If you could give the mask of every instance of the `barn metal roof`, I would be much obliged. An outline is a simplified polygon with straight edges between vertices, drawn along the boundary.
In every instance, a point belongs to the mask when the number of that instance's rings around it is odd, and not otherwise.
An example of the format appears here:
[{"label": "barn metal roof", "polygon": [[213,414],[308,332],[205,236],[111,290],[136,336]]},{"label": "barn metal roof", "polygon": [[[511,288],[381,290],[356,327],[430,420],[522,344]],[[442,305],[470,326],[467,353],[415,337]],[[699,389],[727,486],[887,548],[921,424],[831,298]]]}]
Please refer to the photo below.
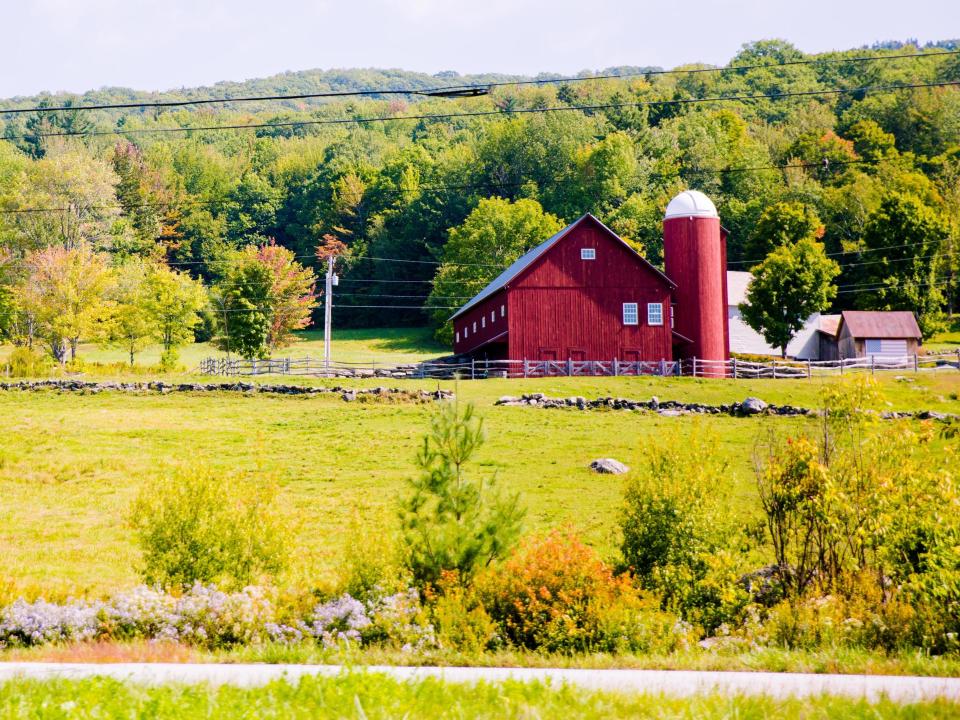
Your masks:
[{"label": "barn metal roof", "polygon": [[[913,312],[909,311],[842,311],[840,325],[846,325],[854,338],[894,338],[898,339],[909,338],[922,339],[922,335]],[[838,335],[841,330],[838,326]]]},{"label": "barn metal roof", "polygon": [[819,319],[819,324],[818,331],[832,337],[836,337],[839,328],[840,318],[840,314],[832,314],[828,315],[821,315]]},{"label": "barn metal roof", "polygon": [[521,256],[508,267],[482,290],[452,315],[449,320],[452,320],[505,287],[544,253],[576,226],[588,218],[593,220],[634,254],[640,260],[664,280],[672,287],[676,287],[675,283],[640,255],[614,232],[589,212],[582,216]]}]

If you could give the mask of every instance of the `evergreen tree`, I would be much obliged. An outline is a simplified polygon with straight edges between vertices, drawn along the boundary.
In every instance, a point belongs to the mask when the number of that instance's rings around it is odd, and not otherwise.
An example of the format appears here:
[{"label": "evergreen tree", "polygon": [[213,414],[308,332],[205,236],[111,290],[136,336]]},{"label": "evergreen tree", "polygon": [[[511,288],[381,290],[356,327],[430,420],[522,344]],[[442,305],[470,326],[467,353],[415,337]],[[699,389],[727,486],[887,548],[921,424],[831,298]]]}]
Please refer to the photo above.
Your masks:
[{"label": "evergreen tree", "polygon": [[520,506],[518,494],[501,495],[497,492],[494,479],[473,480],[466,476],[466,468],[484,439],[481,419],[477,418],[472,405],[461,407],[455,401],[442,404],[434,418],[417,457],[420,476],[410,481],[411,494],[400,503],[406,565],[420,588],[434,586],[444,572],[455,572],[461,580],[467,580],[479,569],[504,556],[517,540],[525,512]]}]

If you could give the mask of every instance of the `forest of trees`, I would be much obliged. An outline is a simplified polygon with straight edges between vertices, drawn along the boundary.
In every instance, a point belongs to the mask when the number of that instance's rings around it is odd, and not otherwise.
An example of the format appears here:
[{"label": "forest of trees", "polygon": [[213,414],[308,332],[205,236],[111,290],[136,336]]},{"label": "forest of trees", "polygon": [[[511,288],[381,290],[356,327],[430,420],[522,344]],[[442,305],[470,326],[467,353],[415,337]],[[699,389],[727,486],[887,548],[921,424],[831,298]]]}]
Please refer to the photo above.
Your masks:
[{"label": "forest of trees", "polygon": [[[270,306],[252,332],[253,342],[282,344],[289,330],[304,326],[317,295],[312,287],[318,246],[326,235],[345,243],[335,317],[338,326],[389,326],[433,323],[443,338],[446,316],[547,232],[590,211],[657,264],[661,257],[661,217],[667,201],[685,187],[699,188],[715,201],[729,235],[730,269],[751,269],[779,250],[779,267],[791,266],[782,249],[825,254],[841,267],[826,300],[836,309],[914,309],[927,335],[940,328],[958,302],[955,278],[960,260],[960,45],[950,41],[922,49],[898,43],[809,57],[781,40],[747,44],[721,72],[696,64],[665,73],[646,68],[612,68],[604,78],[513,84],[502,76],[430,76],[394,71],[293,73],[262,81],[157,95],[105,89],[79,98],[48,96],[0,103],[5,109],[281,93],[429,88],[494,83],[488,95],[448,98],[405,94],[96,111],[64,110],[0,114],[0,330],[19,343],[39,328],[43,273],[60,266],[62,279],[81,254],[112,279],[83,289],[116,310],[102,315],[78,307],[76,325],[57,329],[58,356],[95,329],[116,337],[118,308],[150,306],[138,293],[152,281],[154,310],[143,336],[177,343],[156,328],[158,292],[178,292],[191,314],[177,332],[224,336],[216,318],[239,318],[223,312],[239,292],[265,292],[261,304],[245,299],[252,316]],[[117,299],[123,284],[139,301],[125,305]],[[287,281],[284,301],[272,296]],[[142,322],[146,309],[126,319]]]}]

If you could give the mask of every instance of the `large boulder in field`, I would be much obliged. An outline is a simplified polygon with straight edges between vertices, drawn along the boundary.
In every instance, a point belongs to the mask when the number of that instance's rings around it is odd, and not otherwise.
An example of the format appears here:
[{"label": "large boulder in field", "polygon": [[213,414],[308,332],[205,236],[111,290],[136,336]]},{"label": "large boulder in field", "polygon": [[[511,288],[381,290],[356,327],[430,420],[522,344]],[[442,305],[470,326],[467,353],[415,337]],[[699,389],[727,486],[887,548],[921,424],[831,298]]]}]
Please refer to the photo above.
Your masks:
[{"label": "large boulder in field", "polygon": [[754,415],[763,413],[768,407],[767,403],[760,399],[755,397],[749,397],[740,403],[739,410],[741,415]]},{"label": "large boulder in field", "polygon": [[595,460],[590,464],[590,468],[596,472],[602,474],[622,474],[629,471],[629,467],[622,463],[612,458],[604,458]]}]

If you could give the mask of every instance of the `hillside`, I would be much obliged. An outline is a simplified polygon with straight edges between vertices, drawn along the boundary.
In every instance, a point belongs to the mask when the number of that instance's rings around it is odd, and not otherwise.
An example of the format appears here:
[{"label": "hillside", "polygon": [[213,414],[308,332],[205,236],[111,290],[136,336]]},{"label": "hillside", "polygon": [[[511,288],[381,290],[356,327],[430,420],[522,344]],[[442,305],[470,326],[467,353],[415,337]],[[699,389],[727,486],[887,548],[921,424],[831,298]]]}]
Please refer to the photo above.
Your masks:
[{"label": "hillside", "polygon": [[[607,68],[600,77],[521,85],[499,75],[435,76],[391,70],[309,71],[153,95],[110,88],[73,98],[83,103],[208,97],[506,82],[480,97],[350,97],[311,102],[277,101],[156,109],[22,113],[4,117],[0,152],[0,284],[17,303],[29,285],[24,268],[39,249],[87,244],[101,264],[128,271],[140,259],[159,260],[197,280],[216,296],[241,251],[275,243],[308,269],[316,269],[316,245],[328,236],[342,242],[350,257],[341,263],[336,316],[338,327],[432,326],[446,341],[449,313],[543,236],[536,228],[555,227],[590,211],[656,264],[662,253],[661,222],[666,202],[682,188],[696,187],[712,198],[727,229],[730,269],[751,269],[778,249],[809,239],[841,270],[827,295],[830,309],[901,309],[916,312],[926,337],[940,331],[960,300],[955,279],[960,267],[960,57],[949,42],[921,47],[895,44],[810,55],[783,41],[763,40],[746,45],[722,69],[693,64],[661,72],[639,67]],[[220,315],[209,311],[195,333],[202,342],[224,331]],[[31,324],[11,310],[15,323],[2,331],[16,340]],[[78,318],[82,339],[94,338],[102,329]],[[23,108],[39,99],[20,98]]]}]

